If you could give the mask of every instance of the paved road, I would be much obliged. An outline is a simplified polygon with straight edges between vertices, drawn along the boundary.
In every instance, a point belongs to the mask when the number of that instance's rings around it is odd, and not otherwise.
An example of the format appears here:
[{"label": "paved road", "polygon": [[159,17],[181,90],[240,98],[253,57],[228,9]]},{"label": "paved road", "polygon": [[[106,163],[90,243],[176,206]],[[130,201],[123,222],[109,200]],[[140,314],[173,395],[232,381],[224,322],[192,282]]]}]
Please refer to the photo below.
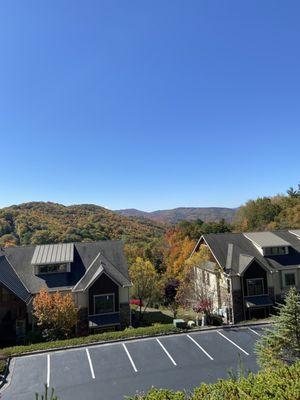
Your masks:
[{"label": "paved road", "polygon": [[44,383],[48,383],[49,387],[54,387],[60,400],[122,400],[125,395],[131,395],[137,392],[146,391],[153,386],[178,390],[191,390],[202,382],[213,382],[222,377],[226,378],[229,368],[236,369],[240,357],[244,367],[254,372],[258,370],[253,346],[263,331],[261,326],[250,326],[252,327],[235,328],[160,337],[93,346],[72,350],[61,351],[45,354],[17,358],[14,362],[14,367],[11,373],[11,384],[3,390],[1,400],[34,400],[34,392],[42,392]]}]

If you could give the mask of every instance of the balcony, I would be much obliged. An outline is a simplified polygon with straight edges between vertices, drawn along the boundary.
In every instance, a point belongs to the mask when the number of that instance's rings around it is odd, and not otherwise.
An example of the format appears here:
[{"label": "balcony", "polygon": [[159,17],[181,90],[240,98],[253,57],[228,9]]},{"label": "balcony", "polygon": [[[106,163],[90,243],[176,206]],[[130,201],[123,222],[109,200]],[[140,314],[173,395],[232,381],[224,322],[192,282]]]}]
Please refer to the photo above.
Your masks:
[{"label": "balcony", "polygon": [[111,313],[106,313],[102,314],[90,315],[88,316],[89,324],[89,328],[97,328],[107,326],[112,326],[119,325],[120,323],[120,313],[118,312],[115,312]]}]

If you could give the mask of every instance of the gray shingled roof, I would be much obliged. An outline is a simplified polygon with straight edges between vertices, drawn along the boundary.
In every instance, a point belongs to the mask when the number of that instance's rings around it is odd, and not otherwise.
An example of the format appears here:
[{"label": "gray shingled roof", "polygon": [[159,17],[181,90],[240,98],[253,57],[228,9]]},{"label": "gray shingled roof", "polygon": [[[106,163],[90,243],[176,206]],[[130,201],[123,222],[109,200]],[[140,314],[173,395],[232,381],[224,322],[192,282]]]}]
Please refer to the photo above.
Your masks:
[{"label": "gray shingled roof", "polygon": [[95,259],[92,262],[85,274],[72,290],[76,291],[80,291],[85,290],[103,273],[105,273],[117,283],[121,286],[130,286],[131,284],[130,280],[125,276],[106,258],[99,252]]},{"label": "gray shingled roof", "polygon": [[108,260],[107,264],[111,263],[118,272],[126,279],[130,282],[127,263],[123,249],[123,243],[120,241],[106,240],[102,241],[87,243],[74,243],[74,261],[71,265],[71,272],[67,273],[48,274],[35,275],[34,271],[34,267],[31,262],[36,246],[30,245],[31,246],[10,247],[3,249],[5,255],[15,270],[22,283],[27,287],[29,292],[33,294],[37,293],[43,287],[49,290],[64,289],[72,289],[83,276],[88,268],[99,252]]},{"label": "gray shingled roof", "polygon": [[[233,274],[241,274],[247,266],[254,258],[270,272],[285,268],[288,266],[292,268],[300,267],[300,240],[288,231],[276,231],[274,234],[290,244],[289,250],[289,254],[273,256],[263,256],[249,239],[246,238],[243,233],[232,233],[206,234],[202,236],[214,254],[218,262],[224,270]],[[231,260],[231,266],[227,265],[228,263],[228,258]],[[228,255],[228,248],[230,248],[230,258]],[[198,245],[200,244],[200,239]]]},{"label": "gray shingled roof", "polygon": [[22,283],[13,268],[9,263],[5,256],[1,254],[0,259],[0,282],[8,289],[12,292],[19,298],[26,303],[28,303],[31,297],[31,295],[26,288]]}]

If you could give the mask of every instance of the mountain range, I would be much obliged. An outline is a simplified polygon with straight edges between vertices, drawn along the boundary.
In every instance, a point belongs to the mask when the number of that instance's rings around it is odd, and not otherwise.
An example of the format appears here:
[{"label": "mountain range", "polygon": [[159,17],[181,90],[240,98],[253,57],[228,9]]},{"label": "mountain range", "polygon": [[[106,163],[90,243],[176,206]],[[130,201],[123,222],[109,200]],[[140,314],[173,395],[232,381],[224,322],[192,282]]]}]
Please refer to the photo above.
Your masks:
[{"label": "mountain range", "polygon": [[183,220],[190,221],[200,219],[205,222],[209,222],[218,221],[222,219],[229,223],[231,222],[237,210],[236,208],[212,207],[180,207],[176,208],[167,210],[159,210],[151,212],[147,212],[135,209],[127,209],[115,210],[115,212],[123,216],[141,218],[148,219],[159,222],[164,223],[176,223]]}]

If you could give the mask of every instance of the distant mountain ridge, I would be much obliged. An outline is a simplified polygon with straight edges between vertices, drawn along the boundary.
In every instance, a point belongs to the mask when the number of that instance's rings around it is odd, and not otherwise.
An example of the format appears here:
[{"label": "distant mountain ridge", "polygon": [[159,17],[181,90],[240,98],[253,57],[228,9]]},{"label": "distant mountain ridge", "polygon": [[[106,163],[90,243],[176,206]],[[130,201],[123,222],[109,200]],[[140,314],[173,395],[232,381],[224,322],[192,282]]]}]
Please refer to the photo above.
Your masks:
[{"label": "distant mountain ridge", "polygon": [[236,208],[216,207],[181,207],[167,210],[159,210],[151,212],[147,212],[135,209],[127,209],[115,210],[115,212],[123,216],[130,217],[143,218],[150,219],[154,221],[162,222],[167,223],[176,223],[183,220],[190,221],[200,219],[206,222],[211,222],[218,221],[222,219],[229,223],[231,223],[235,214],[237,210]]}]

